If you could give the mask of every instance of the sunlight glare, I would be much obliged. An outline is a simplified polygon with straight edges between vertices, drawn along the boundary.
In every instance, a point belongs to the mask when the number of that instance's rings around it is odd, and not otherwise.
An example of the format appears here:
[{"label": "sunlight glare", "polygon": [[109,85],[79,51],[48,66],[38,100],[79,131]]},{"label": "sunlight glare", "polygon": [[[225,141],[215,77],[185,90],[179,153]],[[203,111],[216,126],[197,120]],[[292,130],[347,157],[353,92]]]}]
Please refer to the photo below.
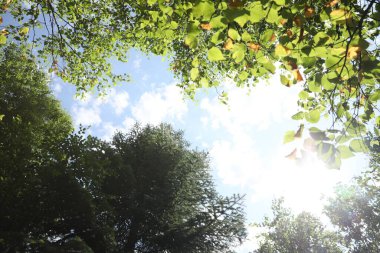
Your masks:
[{"label": "sunlight glare", "polygon": [[301,164],[297,161],[284,158],[280,158],[273,165],[270,173],[271,179],[270,180],[265,180],[267,184],[266,187],[273,197],[277,198],[284,197],[286,206],[291,208],[294,212],[308,211],[316,215],[321,215],[322,209],[324,204],[324,200],[323,196],[331,196],[333,193],[335,185],[341,180],[341,172],[337,170],[328,169],[323,162],[316,157],[311,156]]}]

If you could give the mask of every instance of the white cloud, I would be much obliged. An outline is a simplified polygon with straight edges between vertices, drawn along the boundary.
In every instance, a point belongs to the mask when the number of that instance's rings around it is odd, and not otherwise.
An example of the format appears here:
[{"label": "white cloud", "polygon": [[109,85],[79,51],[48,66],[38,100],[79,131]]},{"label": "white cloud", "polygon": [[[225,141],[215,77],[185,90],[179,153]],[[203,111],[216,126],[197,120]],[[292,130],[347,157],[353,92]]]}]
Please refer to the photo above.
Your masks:
[{"label": "white cloud", "polygon": [[214,142],[210,150],[210,155],[212,159],[212,165],[216,170],[223,183],[228,185],[245,186],[251,183],[258,171],[262,170],[261,160],[257,152],[256,152],[252,138],[237,138],[232,141],[220,140]]},{"label": "white cloud", "polygon": [[184,114],[187,112],[188,108],[186,102],[183,100],[180,88],[173,84],[161,88],[157,88],[157,89],[151,92],[145,92],[140,98],[136,105],[132,107],[132,115],[135,119],[143,124],[147,124],[148,123],[156,125],[166,120],[181,120]]},{"label": "white cloud", "polygon": [[73,109],[72,107],[74,121],[76,125],[83,124],[81,125],[87,126],[92,125],[90,126],[98,125],[101,123],[100,110],[98,107],[86,107],[76,106],[74,105]]},{"label": "white cloud", "polygon": [[115,113],[118,115],[119,115],[124,112],[125,108],[127,108],[127,107],[129,103],[129,94],[126,92],[121,92],[113,94],[110,98],[110,105],[115,109]]},{"label": "white cloud", "polygon": [[136,124],[136,120],[130,117],[126,117],[123,122],[122,125],[123,123],[123,127],[126,132],[127,132]]},{"label": "white cloud", "polygon": [[[288,119],[297,112],[297,89],[290,89],[282,85],[278,82],[270,85],[259,83],[256,87],[252,88],[251,94],[247,94],[247,89],[235,88],[231,88],[228,92],[229,100],[228,107],[220,103],[217,97],[215,97],[211,100],[206,98],[201,101],[201,108],[205,110],[208,113],[209,123],[213,128],[225,128],[231,133],[235,132],[243,126],[247,128],[252,127],[261,129],[265,129],[272,124],[280,122],[285,119]],[[203,122],[208,122],[204,118]]]}]

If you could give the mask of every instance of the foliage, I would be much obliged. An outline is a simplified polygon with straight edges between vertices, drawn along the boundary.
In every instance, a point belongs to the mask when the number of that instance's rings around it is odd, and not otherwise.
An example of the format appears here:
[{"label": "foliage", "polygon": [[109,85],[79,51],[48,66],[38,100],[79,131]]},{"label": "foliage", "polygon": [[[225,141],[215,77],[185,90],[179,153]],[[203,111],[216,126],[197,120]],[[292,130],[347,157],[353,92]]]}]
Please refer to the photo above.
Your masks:
[{"label": "foliage", "polygon": [[137,126],[127,134],[118,133],[114,136],[113,143],[115,150],[114,163],[112,167],[113,176],[106,178],[104,191],[105,191],[115,212],[115,230],[119,250],[125,252],[228,252],[231,246],[239,243],[245,238],[244,219],[242,211],[242,197],[235,195],[231,197],[221,197],[215,190],[209,171],[207,153],[189,150],[189,144],[184,140],[181,132],[174,131],[169,125],[162,125],[158,127],[148,127],[142,128]]},{"label": "foliage", "polygon": [[273,218],[266,217],[263,223],[258,226],[266,231],[261,234],[261,239],[259,249],[255,250],[254,253],[275,253],[279,252],[284,253],[334,253],[343,252],[340,248],[340,237],[335,233],[327,230],[318,219],[309,213],[303,212],[297,215],[292,214],[291,211],[283,207],[283,199],[279,199],[274,201],[272,206]]},{"label": "foliage", "polygon": [[336,189],[336,196],[330,199],[329,204],[325,207],[325,211],[332,222],[344,236],[346,247],[353,253],[376,252],[380,251],[380,194],[379,186],[380,180],[380,173],[379,166],[380,162],[378,149],[371,153],[370,169],[357,178],[354,184],[348,185],[339,185]]},{"label": "foliage", "polygon": [[137,250],[143,252],[230,252],[230,247],[239,243],[245,238],[244,217],[241,196],[223,197],[216,192],[209,171],[207,153],[191,150],[180,132],[176,132],[169,126],[135,128],[128,134],[118,133],[111,144],[90,136],[85,136],[85,128],[73,134],[71,120],[63,110],[48,88],[46,75],[39,69],[24,47],[9,46],[2,52],[0,64],[0,113],[4,115],[0,123],[0,252],[133,252]]},{"label": "foliage", "polygon": [[[379,51],[376,42],[379,35],[380,3],[375,0],[356,1],[342,0],[260,0],[255,1],[235,0],[212,1],[208,0],[174,1],[159,0],[119,1],[104,0],[99,2],[70,0],[66,1],[31,1],[26,4],[19,0],[4,2],[2,8],[3,17],[7,21],[0,35],[0,43],[5,44],[7,40],[31,40],[39,55],[51,63],[51,69],[63,79],[76,85],[80,92],[120,81],[124,77],[112,74],[110,59],[126,60],[126,52],[133,47],[148,53],[169,56],[174,73],[181,79],[180,85],[191,98],[200,87],[218,87],[226,77],[233,79],[238,87],[249,87],[262,79],[267,79],[275,73],[280,73],[282,84],[289,87],[295,85],[303,87],[298,103],[300,110],[293,118],[313,125],[325,116],[332,120],[331,132],[322,131],[329,139],[317,141],[317,150],[321,158],[337,169],[340,165],[340,159],[355,152],[367,151],[365,143],[356,136],[371,131],[369,122],[374,122],[376,134],[380,121],[377,105],[380,98],[379,81],[380,66]],[[221,92],[221,101],[227,102],[227,93]],[[19,21],[17,26],[11,19]]]},{"label": "foliage", "polygon": [[[1,52],[0,73],[0,111],[4,116],[0,122],[0,200],[1,204],[0,215],[0,251],[4,252],[29,251],[47,251],[52,250],[58,246],[64,251],[84,249],[90,245],[94,248],[95,242],[98,246],[103,241],[98,237],[100,222],[95,218],[96,213],[93,207],[93,199],[87,190],[79,184],[78,179],[79,174],[68,169],[74,166],[74,156],[69,151],[78,153],[79,143],[74,141],[74,136],[68,137],[72,129],[71,119],[62,109],[59,102],[54,98],[49,89],[47,76],[38,67],[25,48],[21,47],[10,46]],[[81,148],[83,154],[84,148]]]}]

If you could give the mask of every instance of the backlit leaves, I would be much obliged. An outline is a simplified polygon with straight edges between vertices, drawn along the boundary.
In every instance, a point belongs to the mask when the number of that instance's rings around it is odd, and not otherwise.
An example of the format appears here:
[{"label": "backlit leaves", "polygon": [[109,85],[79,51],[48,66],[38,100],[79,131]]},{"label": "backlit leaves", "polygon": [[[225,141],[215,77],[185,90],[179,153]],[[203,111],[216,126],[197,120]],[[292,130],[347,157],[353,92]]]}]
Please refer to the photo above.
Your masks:
[{"label": "backlit leaves", "polygon": [[211,61],[220,61],[225,59],[222,52],[217,47],[213,47],[209,50],[208,51],[208,59]]},{"label": "backlit leaves", "polygon": [[[195,1],[126,1],[124,6],[118,2],[106,0],[99,5],[96,1],[31,1],[29,8],[17,2],[7,2],[5,13],[21,23],[15,26],[4,25],[0,33],[0,46],[11,40],[28,41],[35,35],[39,56],[55,66],[54,71],[66,81],[75,84],[79,91],[103,87],[127,79],[112,73],[109,61],[112,57],[125,61],[128,50],[132,48],[157,55],[166,55],[171,61],[172,68],[186,94],[192,99],[199,87],[219,86],[224,77],[231,77],[238,87],[252,86],[276,73],[280,73],[280,83],[291,88],[296,87],[303,90],[298,102],[299,112],[291,118],[310,124],[317,124],[324,115],[334,123],[339,122],[339,130],[353,139],[358,139],[357,133],[346,125],[359,118],[363,125],[362,135],[374,130],[365,128],[370,124],[380,124],[378,105],[379,100],[380,54],[375,42],[380,34],[379,4],[374,1],[342,1],[338,0],[296,1],[283,0],[257,1],[230,0],[224,1],[199,0]],[[332,154],[330,161],[338,165],[340,152],[335,147],[325,154]],[[47,27],[39,16],[43,12],[47,18]],[[39,26],[46,30],[34,32]],[[197,66],[193,65],[193,59],[198,59]],[[332,145],[338,140],[331,138]],[[52,64],[52,60],[58,60],[56,65]],[[221,96],[222,103],[228,101]]]}]

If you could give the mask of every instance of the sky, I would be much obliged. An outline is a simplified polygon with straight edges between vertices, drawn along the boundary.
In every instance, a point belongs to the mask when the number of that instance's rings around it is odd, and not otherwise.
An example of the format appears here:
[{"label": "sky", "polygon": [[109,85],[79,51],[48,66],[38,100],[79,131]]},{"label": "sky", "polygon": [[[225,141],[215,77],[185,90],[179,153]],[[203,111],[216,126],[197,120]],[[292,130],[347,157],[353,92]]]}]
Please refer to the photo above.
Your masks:
[{"label": "sky", "polygon": [[[300,84],[289,88],[282,85],[277,75],[265,82],[260,83],[250,90],[235,87],[231,80],[224,80],[223,89],[229,93],[228,107],[220,102],[215,89],[199,90],[195,100],[185,99],[181,91],[176,85],[176,80],[170,71],[168,62],[157,56],[148,56],[133,50],[129,54],[129,62],[125,64],[114,63],[115,72],[128,72],[133,80],[127,83],[123,83],[107,91],[107,95],[100,97],[95,94],[87,94],[82,100],[75,96],[75,88],[52,76],[51,89],[73,118],[76,128],[80,125],[90,126],[88,133],[110,141],[115,131],[127,131],[136,123],[157,125],[163,122],[172,124],[175,129],[183,130],[186,138],[194,148],[209,151],[210,163],[217,188],[221,194],[228,195],[235,193],[245,194],[245,201],[247,224],[259,223],[265,215],[270,215],[270,208],[272,200],[279,197],[285,197],[285,205],[295,212],[308,211],[320,216],[325,198],[332,194],[334,185],[339,182],[347,183],[356,175],[366,168],[368,161],[361,155],[344,161],[340,170],[329,170],[316,157],[312,157],[302,166],[285,157],[296,147],[302,144],[302,140],[283,145],[283,136],[287,130],[297,130],[300,123],[291,119],[292,114],[297,113],[297,101]],[[252,251],[257,245],[255,237],[259,230],[249,225],[248,229],[249,235],[248,240],[239,248],[238,252]]]}]

